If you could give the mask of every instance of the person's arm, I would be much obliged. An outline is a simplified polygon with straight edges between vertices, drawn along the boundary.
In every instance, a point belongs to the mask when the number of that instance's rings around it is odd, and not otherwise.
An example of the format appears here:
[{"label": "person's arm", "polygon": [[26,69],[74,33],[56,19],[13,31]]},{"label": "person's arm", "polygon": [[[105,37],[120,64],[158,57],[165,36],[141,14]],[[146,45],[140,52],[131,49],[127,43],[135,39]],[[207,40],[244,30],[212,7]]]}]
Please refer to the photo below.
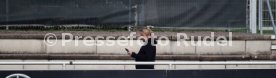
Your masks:
[{"label": "person's arm", "polygon": [[155,47],[146,47],[142,48],[140,49],[142,50],[138,51],[143,53],[139,53],[137,54],[133,52],[132,54],[131,52],[131,57],[136,58],[134,59],[147,60],[154,60],[155,58],[155,49],[156,51]]},{"label": "person's arm", "polygon": [[[148,53],[144,51],[146,51],[144,47],[142,47],[139,51],[137,55],[134,51],[133,53],[132,51],[131,56],[132,57],[136,59],[147,59],[147,54],[145,53]],[[140,54],[140,52],[141,52],[141,53]]]}]

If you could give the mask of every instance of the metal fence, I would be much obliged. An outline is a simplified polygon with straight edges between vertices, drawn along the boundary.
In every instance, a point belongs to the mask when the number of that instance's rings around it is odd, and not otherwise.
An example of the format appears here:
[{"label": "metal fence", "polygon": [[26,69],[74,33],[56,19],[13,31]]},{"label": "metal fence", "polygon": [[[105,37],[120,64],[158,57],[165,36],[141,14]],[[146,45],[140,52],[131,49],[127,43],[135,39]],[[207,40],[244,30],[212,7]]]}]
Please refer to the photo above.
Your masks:
[{"label": "metal fence", "polygon": [[[272,26],[270,17],[268,8],[266,4],[265,0],[262,0],[261,4],[262,6],[262,10],[263,18],[259,20],[262,20],[264,28],[265,27],[271,27]],[[276,0],[270,0],[270,3],[274,18],[276,18]],[[272,21],[276,21],[275,19]]]},{"label": "metal fence", "polygon": [[258,27],[261,34],[263,34],[263,30],[273,30],[273,25],[272,21],[275,22],[276,22],[276,0],[269,0],[270,4],[271,11],[274,18],[274,20],[272,20],[269,12],[270,11],[266,0],[257,0],[259,1],[258,4]]},{"label": "metal fence", "polygon": [[104,27],[109,26],[113,27],[134,26],[144,26],[151,25],[157,27],[174,27],[179,28],[183,27],[194,28],[207,28],[214,27],[214,29],[218,27],[223,28],[245,28],[247,24],[246,23],[246,10],[247,0],[23,0],[0,0],[0,24],[6,26],[19,26],[23,24],[47,25],[54,26],[84,26],[94,26],[96,27],[100,26]]}]

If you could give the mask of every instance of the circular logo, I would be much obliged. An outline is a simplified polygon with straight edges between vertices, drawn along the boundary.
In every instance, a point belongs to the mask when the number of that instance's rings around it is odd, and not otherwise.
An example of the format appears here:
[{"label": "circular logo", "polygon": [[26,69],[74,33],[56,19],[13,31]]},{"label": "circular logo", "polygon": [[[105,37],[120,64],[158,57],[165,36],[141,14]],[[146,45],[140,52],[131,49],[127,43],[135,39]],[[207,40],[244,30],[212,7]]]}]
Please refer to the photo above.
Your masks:
[{"label": "circular logo", "polygon": [[44,43],[48,46],[54,46],[57,42],[57,38],[55,34],[51,33],[47,33],[44,37]]},{"label": "circular logo", "polygon": [[6,77],[7,78],[32,78],[27,75],[18,73],[19,74],[12,74]]}]

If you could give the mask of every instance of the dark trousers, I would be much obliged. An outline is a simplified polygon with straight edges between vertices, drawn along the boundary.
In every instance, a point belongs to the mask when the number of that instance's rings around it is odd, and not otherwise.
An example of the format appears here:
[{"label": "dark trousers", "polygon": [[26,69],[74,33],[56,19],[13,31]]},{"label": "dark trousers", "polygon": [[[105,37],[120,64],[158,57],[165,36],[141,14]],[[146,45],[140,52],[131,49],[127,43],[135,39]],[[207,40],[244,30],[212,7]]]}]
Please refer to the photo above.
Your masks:
[{"label": "dark trousers", "polygon": [[154,69],[154,65],[136,65],[136,69]]}]

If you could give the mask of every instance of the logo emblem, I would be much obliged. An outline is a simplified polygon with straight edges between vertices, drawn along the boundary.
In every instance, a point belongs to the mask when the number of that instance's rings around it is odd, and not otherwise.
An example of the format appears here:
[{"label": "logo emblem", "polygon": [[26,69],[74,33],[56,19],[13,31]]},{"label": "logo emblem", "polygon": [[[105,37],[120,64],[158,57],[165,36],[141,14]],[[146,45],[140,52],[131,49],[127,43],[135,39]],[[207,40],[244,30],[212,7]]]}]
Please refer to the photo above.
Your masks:
[{"label": "logo emblem", "polygon": [[18,74],[20,73],[16,74],[12,74],[6,77],[7,78],[32,78],[30,77],[29,76],[24,74]]}]

